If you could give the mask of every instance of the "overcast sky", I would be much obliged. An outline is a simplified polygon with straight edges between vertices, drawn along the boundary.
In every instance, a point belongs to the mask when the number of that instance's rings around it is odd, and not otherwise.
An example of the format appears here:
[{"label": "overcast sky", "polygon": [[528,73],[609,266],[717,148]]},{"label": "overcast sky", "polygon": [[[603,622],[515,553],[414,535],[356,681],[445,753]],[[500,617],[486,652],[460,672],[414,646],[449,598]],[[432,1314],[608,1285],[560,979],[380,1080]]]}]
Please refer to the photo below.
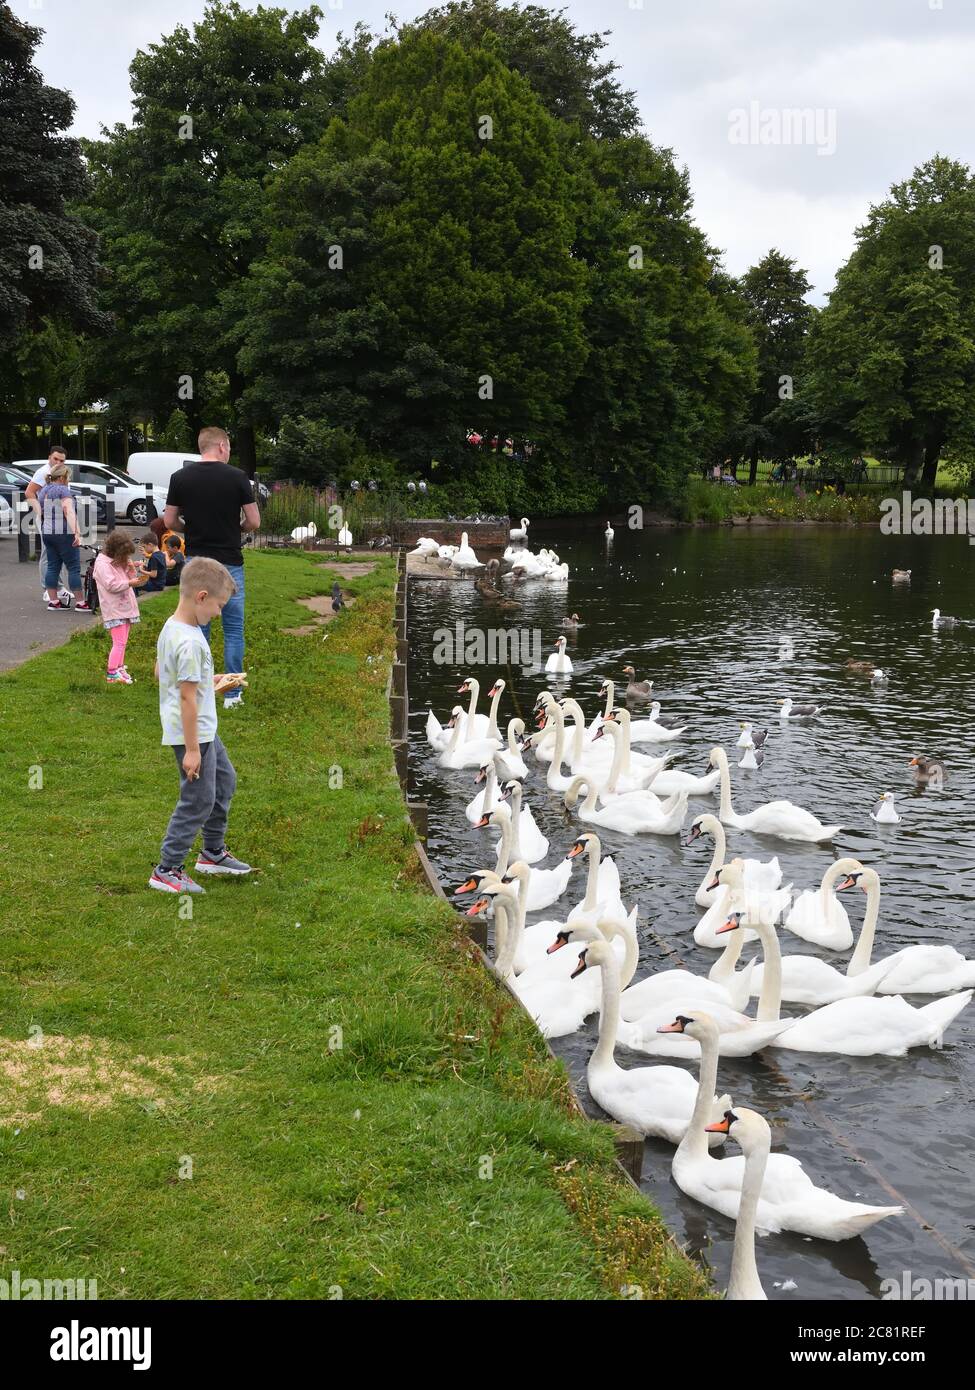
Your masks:
[{"label": "overcast sky", "polygon": [[[670,147],[690,172],[697,220],[737,275],[774,245],[807,269],[820,302],[853,246],[853,231],[873,201],[936,152],[975,164],[975,0],[589,0],[568,0],[564,7],[577,29],[611,31],[608,52],[621,66],[621,83],[635,91],[646,132],[655,142]],[[130,119],[128,64],[137,49],[202,16],[206,0],[11,0],[15,13],[47,31],[38,61],[48,81],[71,91],[77,103],[76,133],[95,136],[101,125]],[[338,31],[350,32],[360,18],[381,33],[387,9],[406,21],[432,6],[393,0],[318,0],[325,14],[320,41],[328,52]],[[783,127],[783,109],[809,109],[810,121],[801,131]],[[291,0],[268,0],[299,9]]]}]

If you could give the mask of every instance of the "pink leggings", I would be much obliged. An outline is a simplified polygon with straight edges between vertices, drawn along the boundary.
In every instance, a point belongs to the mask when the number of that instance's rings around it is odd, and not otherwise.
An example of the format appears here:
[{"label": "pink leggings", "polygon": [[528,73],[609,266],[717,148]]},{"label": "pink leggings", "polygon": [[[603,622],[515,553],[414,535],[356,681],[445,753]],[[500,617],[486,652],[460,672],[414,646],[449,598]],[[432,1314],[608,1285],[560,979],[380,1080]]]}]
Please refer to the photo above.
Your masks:
[{"label": "pink leggings", "polygon": [[130,630],[131,624],[127,622],[109,629],[112,644],[108,660],[108,673],[115,672],[124,663],[125,651]]}]

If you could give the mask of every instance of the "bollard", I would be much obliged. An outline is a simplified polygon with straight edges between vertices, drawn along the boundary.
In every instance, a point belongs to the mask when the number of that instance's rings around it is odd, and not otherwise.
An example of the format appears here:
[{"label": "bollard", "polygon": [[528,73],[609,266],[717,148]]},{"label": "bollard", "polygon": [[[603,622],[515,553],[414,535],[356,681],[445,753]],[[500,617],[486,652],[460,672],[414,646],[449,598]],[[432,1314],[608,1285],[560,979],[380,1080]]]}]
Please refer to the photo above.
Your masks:
[{"label": "bollard", "polygon": [[28,519],[28,515],[31,511],[30,504],[24,499],[18,498],[14,505],[14,517],[17,530],[18,562],[30,562],[30,533]]},{"label": "bollard", "polygon": [[638,1186],[642,1175],[644,1151],[644,1141],[642,1135],[633,1127],[625,1124],[613,1123],[609,1126],[613,1133],[617,1159]]},{"label": "bollard", "polygon": [[[116,525],[115,492],[115,485],[110,483],[106,490],[106,531],[110,531],[114,529]],[[97,508],[96,510],[96,532],[97,530]]]}]

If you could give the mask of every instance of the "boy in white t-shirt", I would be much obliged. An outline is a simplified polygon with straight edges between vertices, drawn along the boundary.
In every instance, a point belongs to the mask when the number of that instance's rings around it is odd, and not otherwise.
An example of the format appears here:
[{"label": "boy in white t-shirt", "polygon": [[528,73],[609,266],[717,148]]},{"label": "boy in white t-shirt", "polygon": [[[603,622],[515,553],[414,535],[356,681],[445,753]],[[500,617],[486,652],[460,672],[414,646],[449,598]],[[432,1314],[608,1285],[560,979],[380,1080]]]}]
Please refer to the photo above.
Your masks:
[{"label": "boy in white t-shirt", "polygon": [[251,872],[251,867],[228,853],[224,838],[237,776],[217,732],[215,694],[235,688],[242,673],[214,676],[211,651],[200,627],[213,621],[236,590],[233,578],[220,562],[201,556],[188,562],[182,572],[178,607],[163,626],[158,639],[156,670],[163,745],[172,747],[180,770],[180,797],[167,828],[158,863],[149,881],[150,888],[171,893],[201,893],[206,891],[184,872],[184,861],[202,828],[203,846],[196,860],[197,873],[241,876]]}]

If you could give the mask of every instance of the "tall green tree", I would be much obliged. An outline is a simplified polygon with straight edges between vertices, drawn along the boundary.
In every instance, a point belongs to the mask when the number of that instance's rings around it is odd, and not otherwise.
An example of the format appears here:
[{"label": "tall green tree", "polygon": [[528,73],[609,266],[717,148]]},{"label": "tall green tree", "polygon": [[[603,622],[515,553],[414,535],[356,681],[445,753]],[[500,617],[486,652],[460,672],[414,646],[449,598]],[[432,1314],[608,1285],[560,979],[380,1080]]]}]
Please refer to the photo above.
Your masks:
[{"label": "tall green tree", "polygon": [[84,329],[96,332],[108,325],[96,304],[96,283],[99,272],[96,235],[69,211],[68,204],[84,192],[86,178],[79,143],[64,134],[73,121],[74,104],[69,94],[47,85],[33,60],[43,32],[18,20],[8,5],[0,2],[0,397],[14,408],[33,385],[42,352],[31,352],[32,335]]},{"label": "tall green tree", "polygon": [[267,410],[280,401],[291,415],[310,403],[336,424],[353,429],[374,447],[394,450],[416,467],[436,457],[459,462],[466,426],[538,439],[564,419],[564,400],[586,357],[582,315],[586,289],[586,269],[573,255],[577,196],[565,156],[565,128],[548,115],[527,82],[483,49],[467,49],[434,33],[418,32],[377,48],[366,84],[316,148],[303,151],[282,174],[272,194],[268,257],[255,270],[249,342],[242,359],[256,380],[254,395]]},{"label": "tall green tree", "polygon": [[935,485],[940,458],[945,454],[975,456],[975,179],[967,166],[937,155],[892,189],[888,198],[870,211],[866,224],[857,230],[857,247],[838,275],[836,288],[811,332],[809,387],[826,435],[873,447],[905,467],[905,481]]},{"label": "tall green tree", "polygon": [[195,431],[217,397],[206,385],[223,375],[228,385],[238,457],[251,472],[256,462],[253,427],[244,405],[248,384],[237,359],[245,336],[246,302],[242,292],[253,262],[265,252],[263,206],[267,180],[326,127],[329,110],[323,75],[324,57],[315,44],[322,12],[315,4],[295,14],[280,8],[243,9],[237,0],[213,0],[192,32],[183,26],[135,57],[130,69],[135,112],[132,126],[117,125],[86,148],[95,186],[85,212],[101,236],[110,277],[103,303],[115,316],[116,332],[91,358],[92,387],[111,396],[114,406],[148,408],[163,421],[179,406]]},{"label": "tall green tree", "polygon": [[796,441],[795,414],[782,404],[795,399],[796,382],[800,376],[808,331],[815,312],[805,299],[812,287],[804,269],[774,248],[741,277],[740,289],[748,310],[748,320],[754,335],[757,351],[757,378],[740,441],[741,450],[749,463],[749,483],[755,484],[759,458],[780,459],[793,455]]}]

